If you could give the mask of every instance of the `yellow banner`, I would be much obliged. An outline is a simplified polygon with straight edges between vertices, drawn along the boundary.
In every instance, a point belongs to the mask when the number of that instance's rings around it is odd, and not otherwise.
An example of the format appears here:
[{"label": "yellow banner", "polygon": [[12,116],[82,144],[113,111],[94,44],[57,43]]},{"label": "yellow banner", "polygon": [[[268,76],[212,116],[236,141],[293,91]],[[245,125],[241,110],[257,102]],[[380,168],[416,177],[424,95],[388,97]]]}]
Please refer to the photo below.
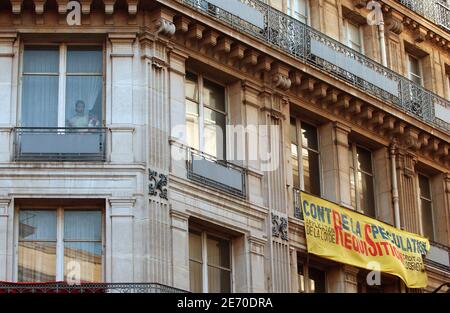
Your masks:
[{"label": "yellow banner", "polygon": [[301,197],[301,202],[305,226],[308,252],[328,259],[358,267],[373,270],[375,264],[379,271],[399,276],[409,288],[423,288],[427,286],[427,276],[422,255],[426,255],[430,247],[428,239],[396,228],[333,203],[302,192]]}]

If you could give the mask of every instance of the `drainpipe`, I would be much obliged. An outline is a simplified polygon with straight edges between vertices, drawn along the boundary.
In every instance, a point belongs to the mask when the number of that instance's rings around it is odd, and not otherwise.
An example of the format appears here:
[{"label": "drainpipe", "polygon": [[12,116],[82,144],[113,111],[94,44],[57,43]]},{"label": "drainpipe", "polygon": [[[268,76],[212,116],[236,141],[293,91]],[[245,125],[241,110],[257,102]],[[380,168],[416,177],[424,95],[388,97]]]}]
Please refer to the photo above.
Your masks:
[{"label": "drainpipe", "polygon": [[384,22],[382,14],[381,15],[381,21],[380,21],[378,26],[380,42],[381,57],[382,65],[385,65],[383,66],[387,67],[387,57],[386,46],[385,35]]},{"label": "drainpipe", "polygon": [[398,185],[397,181],[396,168],[396,162],[395,151],[397,146],[396,142],[395,142],[391,144],[390,149],[391,166],[392,180],[392,192],[393,196],[394,214],[395,227],[399,229],[401,229],[400,217],[399,200]]}]

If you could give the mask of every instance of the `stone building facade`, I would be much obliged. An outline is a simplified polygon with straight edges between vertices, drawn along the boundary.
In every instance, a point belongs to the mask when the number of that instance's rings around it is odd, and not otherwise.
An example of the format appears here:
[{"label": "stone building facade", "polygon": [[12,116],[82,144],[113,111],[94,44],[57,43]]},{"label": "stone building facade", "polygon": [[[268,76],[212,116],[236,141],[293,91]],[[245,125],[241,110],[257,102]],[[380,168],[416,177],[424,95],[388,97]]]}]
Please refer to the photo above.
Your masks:
[{"label": "stone building facade", "polygon": [[[83,281],[126,282],[156,282],[186,290],[208,292],[419,292],[407,288],[399,278],[383,274],[381,286],[367,286],[365,270],[323,259],[307,253],[303,221],[299,213],[299,191],[302,190],[431,240],[431,249],[426,259],[429,292],[449,280],[450,206],[450,8],[446,1],[433,1],[425,8],[416,1],[381,0],[378,7],[368,10],[367,1],[333,0],[82,0],[78,1],[54,0],[0,0],[0,281],[62,281],[78,270]],[[372,25],[381,15],[385,23]],[[247,131],[233,133],[240,126]]]}]

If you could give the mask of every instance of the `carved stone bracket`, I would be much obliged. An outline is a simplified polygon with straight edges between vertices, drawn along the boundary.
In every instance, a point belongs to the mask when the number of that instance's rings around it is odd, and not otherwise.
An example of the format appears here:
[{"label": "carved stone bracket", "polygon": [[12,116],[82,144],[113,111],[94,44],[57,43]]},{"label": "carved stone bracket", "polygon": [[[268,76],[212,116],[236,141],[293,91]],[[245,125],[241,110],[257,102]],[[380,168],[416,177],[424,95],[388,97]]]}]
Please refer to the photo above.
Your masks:
[{"label": "carved stone bracket", "polygon": [[272,219],[272,235],[275,237],[282,237],[280,238],[287,241],[288,239],[288,229],[287,218],[285,217],[281,217],[277,215],[272,213],[271,215]]},{"label": "carved stone bracket", "polygon": [[174,23],[163,18],[159,18],[155,23],[156,31],[157,34],[171,38],[175,33],[176,29]]},{"label": "carved stone bracket", "polygon": [[167,176],[163,174],[159,174],[155,171],[149,169],[149,195],[152,196],[156,196],[158,193],[158,189],[159,191],[159,197],[166,200],[168,199],[167,194]]}]

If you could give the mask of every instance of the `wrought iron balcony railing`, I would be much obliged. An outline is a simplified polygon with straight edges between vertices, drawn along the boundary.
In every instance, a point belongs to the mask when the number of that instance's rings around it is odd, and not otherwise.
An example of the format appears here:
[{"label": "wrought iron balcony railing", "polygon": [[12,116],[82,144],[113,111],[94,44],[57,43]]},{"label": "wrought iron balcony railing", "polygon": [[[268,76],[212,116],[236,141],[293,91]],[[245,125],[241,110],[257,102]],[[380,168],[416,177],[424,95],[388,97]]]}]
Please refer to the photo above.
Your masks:
[{"label": "wrought iron balcony railing", "polygon": [[156,283],[83,283],[79,285],[70,285],[65,282],[39,283],[24,283],[4,282],[0,282],[0,294],[7,293],[58,293],[62,294],[95,293],[187,293],[187,291],[164,285]]},{"label": "wrought iron balcony railing", "polygon": [[367,93],[400,108],[405,112],[433,126],[448,132],[450,128],[450,102],[427,90],[410,80],[356,51],[314,29],[258,0],[229,0],[225,1],[213,0],[177,0],[194,9],[221,21],[268,44],[285,52],[304,63],[309,64],[349,83]]},{"label": "wrought iron balcony railing", "polygon": [[106,128],[50,128],[24,127],[15,129],[14,156],[14,161],[91,161],[104,162],[106,158],[105,150],[106,136]]},{"label": "wrought iron balcony railing", "polygon": [[450,247],[433,241],[430,241],[430,250],[427,255],[426,258],[426,262],[429,264],[442,269],[448,272],[450,272]]},{"label": "wrought iron balcony railing", "polygon": [[450,8],[445,0],[395,0],[398,2],[420,15],[426,18],[441,27],[450,32]]},{"label": "wrought iron balcony railing", "polygon": [[226,161],[219,160],[205,153],[190,148],[188,149],[187,168],[187,177],[192,180],[214,188],[219,189],[228,193],[244,198],[246,197],[246,169]]}]

